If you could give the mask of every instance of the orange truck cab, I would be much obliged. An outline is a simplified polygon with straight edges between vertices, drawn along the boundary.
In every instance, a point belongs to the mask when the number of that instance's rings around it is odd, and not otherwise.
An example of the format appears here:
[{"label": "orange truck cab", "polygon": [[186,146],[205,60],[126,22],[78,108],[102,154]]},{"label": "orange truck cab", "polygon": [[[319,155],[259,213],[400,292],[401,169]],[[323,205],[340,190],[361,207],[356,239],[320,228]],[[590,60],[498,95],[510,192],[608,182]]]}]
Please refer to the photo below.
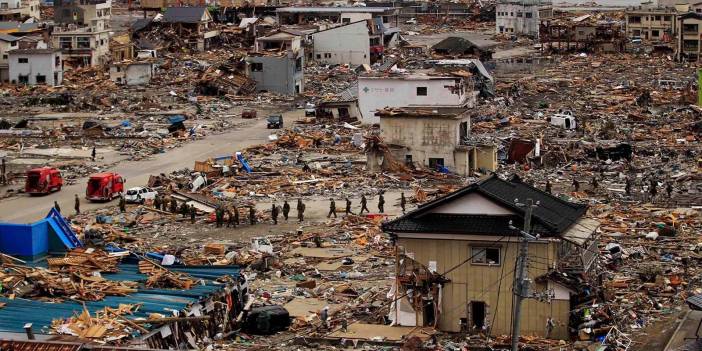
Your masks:
[{"label": "orange truck cab", "polygon": [[124,190],[124,179],[117,173],[108,172],[106,173],[99,173],[91,175],[88,181],[86,192],[86,198],[91,201],[109,201],[120,195]]},{"label": "orange truck cab", "polygon": [[53,191],[60,191],[63,184],[63,180],[60,172],[58,169],[50,167],[43,167],[29,170],[27,173],[27,177],[25,187],[25,192],[31,195],[47,194]]}]

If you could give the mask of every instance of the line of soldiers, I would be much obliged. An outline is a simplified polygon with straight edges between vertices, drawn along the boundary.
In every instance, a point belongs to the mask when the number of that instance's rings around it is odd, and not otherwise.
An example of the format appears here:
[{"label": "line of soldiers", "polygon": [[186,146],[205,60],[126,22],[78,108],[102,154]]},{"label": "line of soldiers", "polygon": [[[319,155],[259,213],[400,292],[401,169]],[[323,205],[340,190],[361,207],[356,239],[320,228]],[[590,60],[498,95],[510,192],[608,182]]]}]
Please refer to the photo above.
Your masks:
[{"label": "line of soldiers", "polygon": [[[652,198],[658,194],[658,181],[654,178],[648,179],[649,185],[647,191]],[[631,178],[627,176],[625,180],[625,185],[624,189],[627,196],[631,195],[632,188],[633,186],[633,182]],[[666,182],[665,189],[669,199],[672,195],[674,190],[672,182],[668,181],[670,182]],[[599,188],[599,181],[597,176],[593,176],[590,182],[592,189],[595,190]],[[573,178],[572,185],[574,191],[578,192],[580,188],[580,183],[577,179]],[[545,186],[545,192],[550,194],[552,191],[552,187],[549,179],[547,179]]]}]

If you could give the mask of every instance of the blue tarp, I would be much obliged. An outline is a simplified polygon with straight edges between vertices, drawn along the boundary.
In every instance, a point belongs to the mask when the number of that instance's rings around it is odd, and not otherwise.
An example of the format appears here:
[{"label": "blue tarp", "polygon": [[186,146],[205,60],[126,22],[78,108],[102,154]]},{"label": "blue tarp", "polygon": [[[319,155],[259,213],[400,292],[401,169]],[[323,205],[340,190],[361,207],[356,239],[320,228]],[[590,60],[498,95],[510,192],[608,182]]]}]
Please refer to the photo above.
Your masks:
[{"label": "blue tarp", "polygon": [[169,123],[174,124],[183,122],[187,119],[182,115],[172,115],[174,116],[169,116],[168,119]]},{"label": "blue tarp", "polygon": [[244,169],[247,173],[251,173],[252,171],[252,170],[248,163],[241,153],[239,152],[236,153],[237,158]]},{"label": "blue tarp", "polygon": [[56,209],[52,208],[44,219],[30,224],[4,223],[0,223],[0,252],[11,255],[29,258],[45,255],[50,251],[62,251],[66,249],[72,249],[83,246],[68,223]]},{"label": "blue tarp", "polygon": [[[235,278],[239,277],[240,270],[239,266],[190,266],[178,267],[172,266],[170,270],[186,273],[195,278],[204,280],[206,284],[195,284],[191,290],[163,289],[139,289],[137,293],[126,296],[107,296],[103,300],[85,303],[86,308],[92,313],[105,307],[116,307],[120,304],[142,304],[136,313],[127,317],[132,318],[147,318],[150,313],[170,314],[172,310],[182,311],[189,305],[200,301],[222,289],[224,285],[213,282],[214,279],[227,275]],[[32,300],[20,299],[8,299],[0,296],[0,302],[7,304],[0,311],[0,331],[13,332],[23,332],[24,323],[33,323],[35,330],[47,331],[53,319],[66,318],[83,309],[81,303],[70,301],[59,303],[49,303]],[[137,264],[124,264],[119,265],[120,272],[111,274],[103,274],[103,277],[109,280],[126,281],[145,281],[147,276],[139,273]]]}]

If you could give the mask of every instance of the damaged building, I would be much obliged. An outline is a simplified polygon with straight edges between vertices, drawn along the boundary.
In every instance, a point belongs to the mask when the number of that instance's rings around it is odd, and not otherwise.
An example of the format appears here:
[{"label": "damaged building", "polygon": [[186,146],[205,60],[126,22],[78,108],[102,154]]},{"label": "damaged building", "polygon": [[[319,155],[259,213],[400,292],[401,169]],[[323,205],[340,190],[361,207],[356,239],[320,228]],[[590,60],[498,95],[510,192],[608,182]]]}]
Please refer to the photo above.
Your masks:
[{"label": "damaged building", "polygon": [[525,209],[522,203],[536,204],[531,217],[532,234],[538,238],[528,243],[530,261],[527,275],[532,282],[529,292],[530,297],[524,301],[522,308],[521,334],[569,340],[570,334],[571,307],[582,299],[590,297],[588,291],[553,277],[559,275],[578,274],[584,286],[597,255],[596,231],[600,223],[584,217],[587,206],[565,201],[526,184],[516,176],[506,181],[494,175],[425,204],[417,209],[383,225],[383,230],[395,238],[399,253],[397,269],[395,295],[398,299],[389,315],[394,324],[416,326],[432,325],[443,331],[508,335],[511,329],[513,288],[511,279],[519,249],[520,232],[525,220]]},{"label": "damaged building", "polygon": [[481,142],[472,138],[470,134],[470,118],[469,111],[464,108],[447,108],[427,106],[414,106],[401,108],[389,108],[377,111],[376,114],[380,119],[381,138],[390,146],[396,160],[401,160],[407,165],[412,167],[416,165],[436,170],[442,170],[463,175],[470,175],[477,171],[487,172],[497,170],[497,148],[494,143],[486,142]]},{"label": "damaged building", "polygon": [[273,92],[290,95],[301,94],[304,90],[304,49],[301,44],[302,37],[300,33],[289,30],[279,30],[264,36],[258,37],[255,42],[254,51],[249,53],[246,59],[248,65],[247,75],[256,82],[256,91],[263,92]]},{"label": "damaged building", "polygon": [[554,14],[551,0],[498,0],[496,7],[496,34],[523,35],[538,38],[539,34],[539,25],[541,21],[551,18]]}]

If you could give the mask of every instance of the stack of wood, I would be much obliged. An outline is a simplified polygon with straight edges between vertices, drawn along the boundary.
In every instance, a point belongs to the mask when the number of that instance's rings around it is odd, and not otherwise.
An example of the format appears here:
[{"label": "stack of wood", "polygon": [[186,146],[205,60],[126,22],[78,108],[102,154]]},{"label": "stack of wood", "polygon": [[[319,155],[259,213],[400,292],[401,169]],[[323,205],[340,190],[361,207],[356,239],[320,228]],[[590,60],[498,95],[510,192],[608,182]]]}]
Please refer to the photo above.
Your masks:
[{"label": "stack of wood", "polygon": [[47,261],[49,269],[59,272],[66,272],[86,274],[97,271],[102,273],[109,272],[119,272],[118,265],[120,261],[121,257],[111,255],[104,251],[91,249],[78,248],[67,253],[65,257],[59,258],[48,258]]},{"label": "stack of wood", "polygon": [[143,260],[139,262],[139,272],[149,276],[145,285],[150,288],[172,288],[189,290],[195,284],[195,280],[186,274],[171,271],[160,265],[149,260]]},{"label": "stack of wood", "polygon": [[143,333],[148,331],[123,316],[134,313],[140,305],[120,304],[118,308],[114,308],[106,307],[102,310],[96,312],[94,318],[85,308],[81,313],[65,319],[56,319],[52,321],[51,329],[53,333],[71,335],[83,338],[114,341],[130,337],[134,330],[138,330]]}]

